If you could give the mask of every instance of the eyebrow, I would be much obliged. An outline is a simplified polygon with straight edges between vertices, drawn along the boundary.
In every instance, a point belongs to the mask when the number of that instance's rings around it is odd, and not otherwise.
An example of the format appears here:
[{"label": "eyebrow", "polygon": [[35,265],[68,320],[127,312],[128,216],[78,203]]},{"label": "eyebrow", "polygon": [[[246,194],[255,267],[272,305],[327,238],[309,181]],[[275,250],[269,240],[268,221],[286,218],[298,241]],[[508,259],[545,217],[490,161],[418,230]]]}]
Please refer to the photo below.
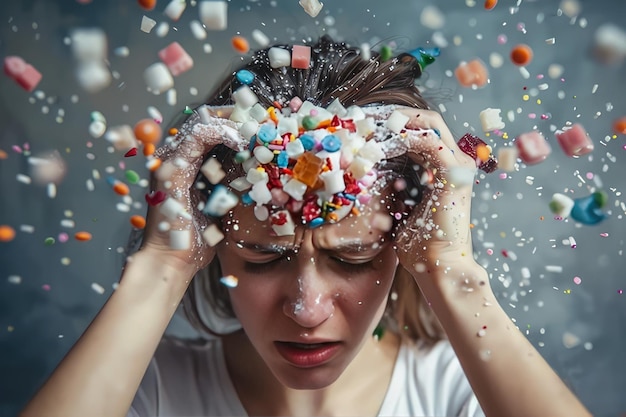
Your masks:
[{"label": "eyebrow", "polygon": [[[358,253],[372,249],[377,249],[383,246],[388,242],[384,241],[377,241],[369,243],[364,243],[360,240],[357,239],[345,242],[326,248],[320,248],[324,251],[342,253]],[[286,245],[273,243],[262,243],[238,241],[234,243],[239,247],[262,253],[272,253],[283,254],[290,251],[297,251],[300,246],[291,244]]]}]

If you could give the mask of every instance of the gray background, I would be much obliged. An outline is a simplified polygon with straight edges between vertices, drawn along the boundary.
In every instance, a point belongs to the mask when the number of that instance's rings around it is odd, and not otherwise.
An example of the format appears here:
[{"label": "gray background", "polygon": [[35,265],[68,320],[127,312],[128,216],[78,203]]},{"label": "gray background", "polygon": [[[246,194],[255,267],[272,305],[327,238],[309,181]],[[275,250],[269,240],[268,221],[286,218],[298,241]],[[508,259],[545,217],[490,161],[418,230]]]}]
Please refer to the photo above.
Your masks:
[{"label": "gray background", "polygon": [[[0,6],[0,55],[21,55],[45,75],[38,89],[43,95],[25,93],[9,77],[0,77],[0,148],[10,155],[0,162],[0,224],[9,224],[18,231],[15,240],[0,245],[0,415],[14,415],[70,348],[112,292],[124,259],[120,253],[129,234],[129,215],[144,212],[142,187],[131,186],[135,207],[128,214],[115,210],[121,200],[106,182],[107,175],[123,179],[122,163],[146,176],[142,156],[126,160],[120,152],[111,152],[105,140],[89,137],[90,111],[100,110],[111,125],[132,124],[147,116],[147,105],[159,107],[167,122],[187,105],[198,102],[224,72],[236,66],[239,59],[228,43],[237,32],[248,37],[256,27],[278,40],[299,43],[327,32],[356,45],[363,42],[393,44],[398,52],[429,44],[435,31],[420,24],[420,13],[430,1],[328,1],[316,20],[305,14],[296,1],[230,1],[228,30],[210,33],[205,42],[192,38],[188,21],[197,18],[197,8],[190,3],[180,22],[172,22],[169,34],[164,38],[138,30],[143,12],[132,0],[96,0],[86,6],[70,0],[3,1]],[[444,116],[457,136],[474,129],[495,148],[510,146],[514,136],[537,127],[553,144],[553,153],[543,164],[520,168],[503,179],[498,173],[481,177],[477,186],[473,217],[477,256],[491,274],[493,287],[510,316],[594,414],[600,416],[618,416],[626,413],[625,309],[626,297],[618,291],[625,288],[623,183],[625,174],[624,136],[611,137],[611,121],[626,114],[624,64],[602,65],[591,56],[595,28],[604,23],[623,24],[626,8],[624,0],[582,0],[579,16],[568,17],[559,10],[559,1],[501,1],[492,12],[460,0],[433,1],[445,15],[445,25],[436,32],[450,43],[422,79],[435,105],[444,103]],[[108,35],[110,68],[116,76],[111,86],[95,95],[82,91],[75,80],[73,56],[64,40],[75,27],[102,27]],[[178,105],[169,106],[164,97],[147,93],[142,78],[143,69],[157,60],[157,51],[176,39],[195,57],[195,68],[177,78]],[[599,187],[608,192],[610,218],[597,226],[581,226],[572,221],[556,221],[547,206],[553,192],[569,192],[574,198],[588,195]],[[33,154],[58,149],[69,170],[54,199],[48,198],[45,187],[19,183],[15,175],[30,173],[26,156],[11,149],[28,142]],[[490,85],[478,90],[459,88],[451,74],[459,61],[478,57],[487,62],[494,51],[505,57],[501,68],[490,68]],[[577,159],[566,158],[556,144],[552,132],[570,122],[582,122],[597,145],[593,154]],[[481,133],[478,112],[487,107],[502,108],[509,139]],[[527,80],[506,58],[511,47],[521,41],[531,45],[535,53]],[[90,242],[71,241],[47,246],[44,239],[85,229],[95,236]],[[546,72],[551,64],[564,65],[563,79],[551,79]],[[161,13],[167,2],[160,0],[156,10],[145,14],[159,21],[169,20]],[[70,209],[77,228],[65,230],[59,223]],[[91,193],[84,185],[96,170],[101,176]],[[173,333],[189,334],[178,317],[170,327]],[[130,57],[115,56],[113,49],[128,45]],[[529,118],[530,113],[551,115],[548,120]],[[92,289],[92,282],[105,288],[104,295]],[[34,233],[20,231],[22,225],[34,226]],[[499,34],[507,35],[506,44],[496,42]],[[206,42],[214,49],[209,55],[202,50]],[[570,236],[578,243],[574,250],[567,241]],[[510,110],[516,114],[514,122],[505,117]],[[530,279],[523,279],[522,268],[528,268]],[[553,272],[550,266],[563,266],[562,272]],[[573,282],[576,275],[583,280],[579,286]]]}]

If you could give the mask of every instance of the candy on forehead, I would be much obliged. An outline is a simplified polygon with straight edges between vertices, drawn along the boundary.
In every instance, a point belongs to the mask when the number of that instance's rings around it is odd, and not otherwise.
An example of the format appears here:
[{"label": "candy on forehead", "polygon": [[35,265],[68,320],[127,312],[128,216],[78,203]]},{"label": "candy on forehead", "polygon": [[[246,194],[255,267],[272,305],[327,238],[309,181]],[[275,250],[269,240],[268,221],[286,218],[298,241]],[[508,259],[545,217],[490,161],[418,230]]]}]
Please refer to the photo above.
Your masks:
[{"label": "candy on forehead", "polygon": [[[211,136],[215,129],[223,129],[227,147],[238,151],[235,161],[243,171],[243,175],[228,181],[227,188],[219,186],[212,191],[204,208],[205,214],[220,217],[240,202],[255,206],[254,214],[259,221],[268,221],[277,235],[293,234],[297,223],[315,227],[327,223],[336,223],[351,214],[359,214],[362,207],[368,203],[381,185],[379,172],[374,168],[383,161],[403,154],[408,150],[403,138],[408,134],[404,127],[409,119],[394,105],[361,107],[353,106],[346,108],[337,100],[325,108],[294,98],[295,106],[281,108],[269,107],[260,115],[254,108],[258,103],[244,108],[233,106],[230,113],[238,122],[212,117],[213,109],[207,106],[201,106],[181,130],[200,140]],[[205,177],[211,178],[214,170],[222,171],[214,158],[209,158],[202,168]],[[432,129],[424,129],[422,133],[437,135]],[[246,99],[248,105],[256,101]],[[240,197],[229,189],[240,192]]]}]

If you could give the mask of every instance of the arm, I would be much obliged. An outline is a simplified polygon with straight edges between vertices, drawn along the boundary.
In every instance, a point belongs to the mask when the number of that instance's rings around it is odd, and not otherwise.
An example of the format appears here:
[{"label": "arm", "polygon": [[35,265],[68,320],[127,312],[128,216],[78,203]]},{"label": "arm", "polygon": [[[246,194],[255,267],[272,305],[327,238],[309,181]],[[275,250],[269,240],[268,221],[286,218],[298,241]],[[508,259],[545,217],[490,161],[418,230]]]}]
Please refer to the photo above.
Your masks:
[{"label": "arm", "polygon": [[[172,200],[168,206],[177,208],[165,212],[153,206],[148,213],[148,219],[141,250],[128,260],[118,287],[88,328],[22,412],[20,417],[122,416],[126,415],[145,372],[163,334],[195,273],[211,261],[215,251],[204,242],[201,234],[207,225],[207,218],[197,210],[198,195],[194,194],[193,183],[206,154],[224,136],[218,120],[214,125],[201,125],[196,134],[192,124],[181,129],[176,146],[159,148],[157,155],[163,162],[153,179],[155,189],[164,193]],[[189,230],[189,247],[175,250],[170,248],[169,234],[157,226],[167,220],[172,230]]]},{"label": "arm", "polygon": [[476,162],[459,149],[447,127],[439,115],[431,111],[411,110],[407,128],[437,128],[441,133],[441,138],[407,136],[409,152],[414,160],[433,172],[435,180],[430,191],[408,220],[407,227],[398,235],[398,256],[403,266],[412,274],[448,336],[474,392],[487,416],[525,417],[530,416],[589,416],[589,413],[510,319],[498,303],[491,289],[487,272],[474,261],[472,254],[471,231],[469,225],[473,176],[476,170]]}]

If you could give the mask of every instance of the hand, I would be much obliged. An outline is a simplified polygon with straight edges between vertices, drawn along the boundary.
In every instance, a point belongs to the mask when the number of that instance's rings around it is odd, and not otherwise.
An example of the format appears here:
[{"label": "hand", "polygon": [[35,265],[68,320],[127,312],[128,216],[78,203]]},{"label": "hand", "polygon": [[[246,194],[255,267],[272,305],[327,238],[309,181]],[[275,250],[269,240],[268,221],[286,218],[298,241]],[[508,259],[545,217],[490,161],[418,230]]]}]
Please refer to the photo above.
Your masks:
[{"label": "hand", "polygon": [[[405,139],[411,159],[421,166],[427,171],[429,180],[420,203],[414,207],[405,224],[400,227],[397,233],[397,253],[400,263],[415,277],[434,268],[465,268],[458,263],[468,266],[470,261],[473,263],[470,224],[472,188],[476,171],[476,161],[459,149],[449,129],[440,115],[434,111],[402,108],[400,110],[411,118],[406,124],[407,134]],[[425,134],[417,129],[433,129],[440,133],[440,137],[433,133]]]},{"label": "hand", "polygon": [[199,270],[207,266],[214,256],[214,249],[208,245],[202,235],[209,224],[208,218],[198,208],[202,198],[200,192],[194,186],[194,182],[203,163],[204,158],[216,144],[222,143],[234,148],[241,148],[235,124],[227,119],[230,109],[211,109],[205,120],[206,124],[201,123],[199,114],[192,115],[185,123],[172,143],[164,145],[156,151],[154,156],[162,161],[161,165],[151,177],[151,198],[158,194],[165,195],[165,200],[148,208],[147,223],[141,250],[154,253],[158,262],[167,263],[192,276]]}]

